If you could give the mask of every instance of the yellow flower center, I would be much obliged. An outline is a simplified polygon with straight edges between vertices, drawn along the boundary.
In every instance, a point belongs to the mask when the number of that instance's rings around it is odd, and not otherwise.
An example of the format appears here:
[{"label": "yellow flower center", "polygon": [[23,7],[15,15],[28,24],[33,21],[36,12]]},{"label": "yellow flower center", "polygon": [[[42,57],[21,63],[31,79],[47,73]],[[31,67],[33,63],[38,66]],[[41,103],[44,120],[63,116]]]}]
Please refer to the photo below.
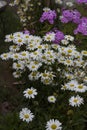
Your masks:
[{"label": "yellow flower center", "polygon": [[57,126],[56,124],[52,124],[51,127],[53,130],[54,130],[58,127]]},{"label": "yellow flower center", "polygon": [[12,40],[14,38],[11,34],[10,37]]},{"label": "yellow flower center", "polygon": [[6,58],[7,56],[7,54],[2,55]]},{"label": "yellow flower center", "polygon": [[50,100],[54,101],[53,100],[55,99],[51,97]]},{"label": "yellow flower center", "polygon": [[13,49],[16,49],[18,47],[14,46],[13,45]]},{"label": "yellow flower center", "polygon": [[20,40],[19,38],[18,42],[22,42],[21,38]]},{"label": "yellow flower center", "polygon": [[70,87],[74,87],[74,84],[70,84]]},{"label": "yellow flower center", "polygon": [[51,36],[47,37],[48,40],[52,39],[49,37]]},{"label": "yellow flower center", "polygon": [[45,73],[43,73],[43,77],[47,77],[48,75]]},{"label": "yellow flower center", "polygon": [[29,36],[26,36],[26,38],[29,38]]},{"label": "yellow flower center", "polygon": [[36,74],[38,73],[34,72],[33,71],[32,76],[36,76]]},{"label": "yellow flower center", "polygon": [[32,66],[32,68],[35,68],[35,66]]},{"label": "yellow flower center", "polygon": [[34,93],[33,92],[32,90],[28,90],[28,94],[30,95]]},{"label": "yellow flower center", "polygon": [[31,43],[30,45],[31,49],[33,46]]},{"label": "yellow flower center", "polygon": [[84,87],[81,85],[79,85],[78,88],[81,89]]},{"label": "yellow flower center", "polygon": [[68,50],[68,53],[71,53],[72,51],[73,50]]},{"label": "yellow flower center", "polygon": [[30,115],[26,114],[24,116],[26,119],[30,117],[28,116]]},{"label": "yellow flower center", "polygon": [[41,47],[43,46],[38,46],[39,49],[43,48]]},{"label": "yellow flower center", "polygon": [[74,99],[74,102],[77,103],[78,101],[78,99]]},{"label": "yellow flower center", "polygon": [[70,63],[70,60],[65,61],[68,63]]},{"label": "yellow flower center", "polygon": [[22,56],[26,56],[26,53],[22,53]]},{"label": "yellow flower center", "polygon": [[19,64],[17,64],[17,67],[21,67],[21,65]]},{"label": "yellow flower center", "polygon": [[18,55],[14,55],[15,58],[18,58]]},{"label": "yellow flower center", "polygon": [[87,51],[84,51],[83,54],[87,54]]}]

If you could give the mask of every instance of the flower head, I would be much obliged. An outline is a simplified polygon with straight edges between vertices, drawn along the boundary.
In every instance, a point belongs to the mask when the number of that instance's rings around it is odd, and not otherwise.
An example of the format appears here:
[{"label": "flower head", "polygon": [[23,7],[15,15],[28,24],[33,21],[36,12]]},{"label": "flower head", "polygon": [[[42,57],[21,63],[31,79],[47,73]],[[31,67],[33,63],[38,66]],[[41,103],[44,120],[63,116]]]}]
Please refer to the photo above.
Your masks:
[{"label": "flower head", "polygon": [[25,97],[30,99],[31,98],[35,98],[35,97],[37,94],[37,90],[32,87],[30,88],[28,88],[23,92]]},{"label": "flower head", "polygon": [[46,126],[46,130],[61,130],[62,129],[61,125],[63,124],[61,123],[56,119],[54,120],[55,119],[51,119],[47,122]]},{"label": "flower head", "polygon": [[22,112],[21,110],[19,115],[20,119],[22,119],[22,120],[27,122],[28,124],[31,120],[32,122],[32,120],[34,117],[33,113],[31,113],[31,111],[27,108],[22,108]]}]

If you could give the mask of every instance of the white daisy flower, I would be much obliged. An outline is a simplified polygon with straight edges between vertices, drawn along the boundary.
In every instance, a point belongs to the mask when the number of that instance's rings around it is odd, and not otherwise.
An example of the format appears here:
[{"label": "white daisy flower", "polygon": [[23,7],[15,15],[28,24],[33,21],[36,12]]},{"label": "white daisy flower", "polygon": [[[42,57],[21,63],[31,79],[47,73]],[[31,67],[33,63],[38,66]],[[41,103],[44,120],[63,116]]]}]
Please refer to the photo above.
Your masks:
[{"label": "white daisy flower", "polygon": [[34,63],[31,62],[28,66],[27,64],[27,68],[31,71],[37,71],[40,67],[42,64],[40,63],[37,64],[33,62]]},{"label": "white daisy flower", "polygon": [[87,51],[85,50],[81,52],[83,56],[87,56]]},{"label": "white daisy flower", "polygon": [[35,71],[34,71],[30,73],[28,77],[29,77],[30,80],[38,80],[40,76],[40,73]]},{"label": "white daisy flower", "polygon": [[22,112],[21,110],[19,115],[20,119],[22,119],[22,120],[27,122],[28,123],[32,121],[34,117],[33,113],[31,113],[31,111],[27,108],[22,108]]},{"label": "white daisy flower", "polygon": [[13,60],[17,60],[20,59],[20,54],[18,53],[13,53],[11,57]]},{"label": "white daisy flower", "polygon": [[27,45],[26,48],[26,49],[31,51],[32,50],[36,49],[37,48],[36,43],[31,43]]},{"label": "white daisy flower", "polygon": [[55,3],[58,4],[62,4],[63,2],[63,0],[55,0]]},{"label": "white daisy flower", "polygon": [[9,47],[9,50],[13,52],[19,51],[20,49],[21,48],[17,45],[13,45]]},{"label": "white daisy flower", "polygon": [[68,90],[74,91],[78,85],[78,82],[76,80],[72,80],[66,84]]},{"label": "white daisy flower", "polygon": [[82,99],[79,95],[75,96],[77,97],[73,96],[69,99],[69,104],[74,107],[74,106],[77,107],[78,105],[78,107],[82,104],[84,103],[83,97]]},{"label": "white daisy flower", "polygon": [[84,77],[84,82],[86,82],[87,84],[87,76]]},{"label": "white daisy flower", "polygon": [[87,86],[83,85],[84,84],[80,84],[76,86],[75,91],[77,92],[81,92],[82,93],[87,91]]},{"label": "white daisy flower", "polygon": [[44,36],[44,41],[50,41],[50,42],[55,40],[55,33],[53,32],[51,33],[49,33]]},{"label": "white daisy flower", "polygon": [[73,2],[66,2],[66,4],[68,7],[72,7],[74,5]]},{"label": "white daisy flower", "polygon": [[20,62],[16,63],[17,62],[13,63],[13,69],[20,70],[18,69],[23,70],[24,69],[24,65]]},{"label": "white daisy flower", "polygon": [[32,87],[30,88],[28,88],[23,92],[25,97],[30,99],[31,98],[35,98],[35,97],[37,94],[37,90]]},{"label": "white daisy flower", "polygon": [[21,59],[29,59],[29,52],[27,51],[22,51],[20,54]]},{"label": "white daisy flower", "polygon": [[45,12],[47,12],[51,10],[50,8],[46,7],[44,7],[43,10]]},{"label": "white daisy flower", "polygon": [[66,35],[64,36],[66,40],[70,41],[74,41],[74,37],[70,35]]},{"label": "white daisy flower", "polygon": [[0,58],[3,60],[8,60],[10,57],[10,53],[4,53],[0,55]]},{"label": "white daisy flower", "polygon": [[25,35],[21,32],[16,32],[13,34],[14,38],[20,38],[24,36]]},{"label": "white daisy flower", "polygon": [[21,77],[21,73],[23,72],[19,71],[15,71],[17,72],[13,72],[13,74],[14,78],[18,78]]},{"label": "white daisy flower", "polygon": [[62,123],[58,120],[57,119],[53,120],[55,119],[49,119],[51,120],[47,121],[46,128],[46,130],[62,130],[62,126],[61,128]]},{"label": "white daisy flower", "polygon": [[69,41],[65,39],[64,39],[60,41],[62,42],[61,43],[64,45],[68,45],[69,43]]},{"label": "white daisy flower", "polygon": [[5,38],[5,42],[9,42],[13,41],[14,37],[11,33],[10,35],[6,35]]},{"label": "white daisy flower", "polygon": [[17,39],[16,37],[13,41],[13,43],[14,43],[20,46],[24,44],[25,42],[23,38],[19,37]]},{"label": "white daisy flower", "polygon": [[48,96],[48,102],[53,103],[57,102],[56,101],[56,100],[55,96]]},{"label": "white daisy flower", "polygon": [[63,85],[62,84],[61,90],[67,90],[67,84]]},{"label": "white daisy flower", "polygon": [[64,64],[68,66],[73,66],[73,61],[68,59],[64,61]]}]

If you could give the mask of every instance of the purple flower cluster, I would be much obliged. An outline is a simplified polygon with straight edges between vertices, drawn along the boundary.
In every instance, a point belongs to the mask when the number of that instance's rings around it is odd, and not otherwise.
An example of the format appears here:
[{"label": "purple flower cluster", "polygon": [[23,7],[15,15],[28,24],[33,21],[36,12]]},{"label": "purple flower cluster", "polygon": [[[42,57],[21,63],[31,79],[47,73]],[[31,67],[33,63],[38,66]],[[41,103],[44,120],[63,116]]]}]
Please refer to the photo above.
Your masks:
[{"label": "purple flower cluster", "polygon": [[62,13],[61,19],[60,17],[62,23],[75,22],[73,23],[79,24],[80,23],[80,19],[81,15],[79,11],[75,10],[64,10]]},{"label": "purple flower cluster", "polygon": [[74,34],[76,34],[80,33],[84,35],[87,35],[87,18],[85,17],[84,16],[81,20],[80,25],[79,23],[77,29],[74,30]]},{"label": "purple flower cluster", "polygon": [[80,4],[83,3],[87,3],[87,0],[76,0],[76,2]]},{"label": "purple flower cluster", "polygon": [[65,39],[64,38],[64,36],[63,32],[59,31],[60,30],[55,30],[55,38],[54,43],[59,44],[61,40]]},{"label": "purple flower cluster", "polygon": [[40,19],[40,23],[41,21],[42,23],[47,20],[50,24],[53,24],[55,19],[56,19],[57,15],[55,10],[47,10],[49,11],[44,11]]}]

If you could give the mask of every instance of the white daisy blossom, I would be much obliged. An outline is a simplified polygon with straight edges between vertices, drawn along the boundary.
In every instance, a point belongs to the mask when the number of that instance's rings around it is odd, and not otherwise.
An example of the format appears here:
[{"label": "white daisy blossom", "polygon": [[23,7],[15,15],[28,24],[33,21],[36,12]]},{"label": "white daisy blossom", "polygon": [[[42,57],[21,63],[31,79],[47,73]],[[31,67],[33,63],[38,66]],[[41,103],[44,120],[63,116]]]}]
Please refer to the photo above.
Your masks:
[{"label": "white daisy blossom", "polygon": [[87,86],[86,86],[82,84],[78,84],[75,89],[76,92],[81,92],[82,93],[87,91]]},{"label": "white daisy blossom", "polygon": [[21,48],[17,45],[13,45],[9,47],[9,50],[13,52],[19,51],[20,49]]},{"label": "white daisy blossom", "polygon": [[14,37],[11,33],[10,35],[6,35],[5,38],[5,42],[9,42],[13,41]]},{"label": "white daisy blossom", "polygon": [[73,106],[74,108],[74,106],[77,107],[78,105],[78,108],[81,104],[85,103],[84,102],[83,98],[78,95],[75,97],[76,96],[72,96],[69,100],[69,105]]},{"label": "white daisy blossom", "polygon": [[21,110],[19,115],[20,119],[22,119],[22,120],[27,122],[28,123],[32,121],[34,117],[33,113],[31,113],[31,111],[27,108],[22,108],[22,112]]},{"label": "white daisy blossom", "polygon": [[47,12],[51,10],[51,9],[47,7],[46,7],[42,9],[44,10],[42,11]]},{"label": "white daisy blossom", "polygon": [[13,39],[13,43],[14,43],[20,46],[24,44],[25,43],[23,38],[19,37],[17,37]]},{"label": "white daisy blossom", "polygon": [[0,58],[3,60],[8,60],[10,57],[10,53],[4,53],[0,55]]},{"label": "white daisy blossom", "polygon": [[87,56],[87,51],[85,50],[81,52],[83,56]]},{"label": "white daisy blossom", "polygon": [[57,102],[56,101],[56,100],[55,96],[48,96],[48,102],[53,103]]},{"label": "white daisy blossom", "polygon": [[51,120],[47,121],[46,128],[46,130],[62,130],[62,125],[61,127],[62,124],[59,120],[55,119],[56,120],[53,119],[49,119]]},{"label": "white daisy blossom", "polygon": [[66,4],[68,7],[72,7],[74,5],[73,2],[66,2]]},{"label": "white daisy blossom", "polygon": [[44,40],[46,41],[50,41],[50,42],[55,40],[55,33],[53,32],[51,33],[49,33],[44,36]]},{"label": "white daisy blossom", "polygon": [[25,97],[30,99],[31,98],[35,98],[35,97],[37,94],[37,90],[32,87],[30,88],[28,88],[23,92]]},{"label": "white daisy blossom", "polygon": [[40,73],[38,71],[35,71],[31,72],[28,76],[29,80],[38,80],[40,76]]},{"label": "white daisy blossom", "polygon": [[87,83],[87,76],[84,77],[84,82]]},{"label": "white daisy blossom", "polygon": [[24,64],[23,66],[22,62],[17,62],[19,63],[14,62],[13,65],[13,69],[19,70],[23,70],[24,68]]},{"label": "white daisy blossom", "polygon": [[58,4],[62,4],[63,2],[63,0],[55,0],[55,3]]},{"label": "white daisy blossom", "polygon": [[69,43],[69,41],[65,39],[64,39],[60,41],[62,42],[61,43],[64,45],[68,45]]},{"label": "white daisy blossom", "polygon": [[69,41],[74,41],[74,37],[70,35],[65,35],[65,39]]},{"label": "white daisy blossom", "polygon": [[15,71],[17,72],[13,72],[13,76],[16,78],[17,78],[21,77],[21,73],[23,72],[19,71]]},{"label": "white daisy blossom", "polygon": [[76,80],[72,80],[66,84],[68,90],[75,91],[76,87],[78,86],[78,82]]}]

